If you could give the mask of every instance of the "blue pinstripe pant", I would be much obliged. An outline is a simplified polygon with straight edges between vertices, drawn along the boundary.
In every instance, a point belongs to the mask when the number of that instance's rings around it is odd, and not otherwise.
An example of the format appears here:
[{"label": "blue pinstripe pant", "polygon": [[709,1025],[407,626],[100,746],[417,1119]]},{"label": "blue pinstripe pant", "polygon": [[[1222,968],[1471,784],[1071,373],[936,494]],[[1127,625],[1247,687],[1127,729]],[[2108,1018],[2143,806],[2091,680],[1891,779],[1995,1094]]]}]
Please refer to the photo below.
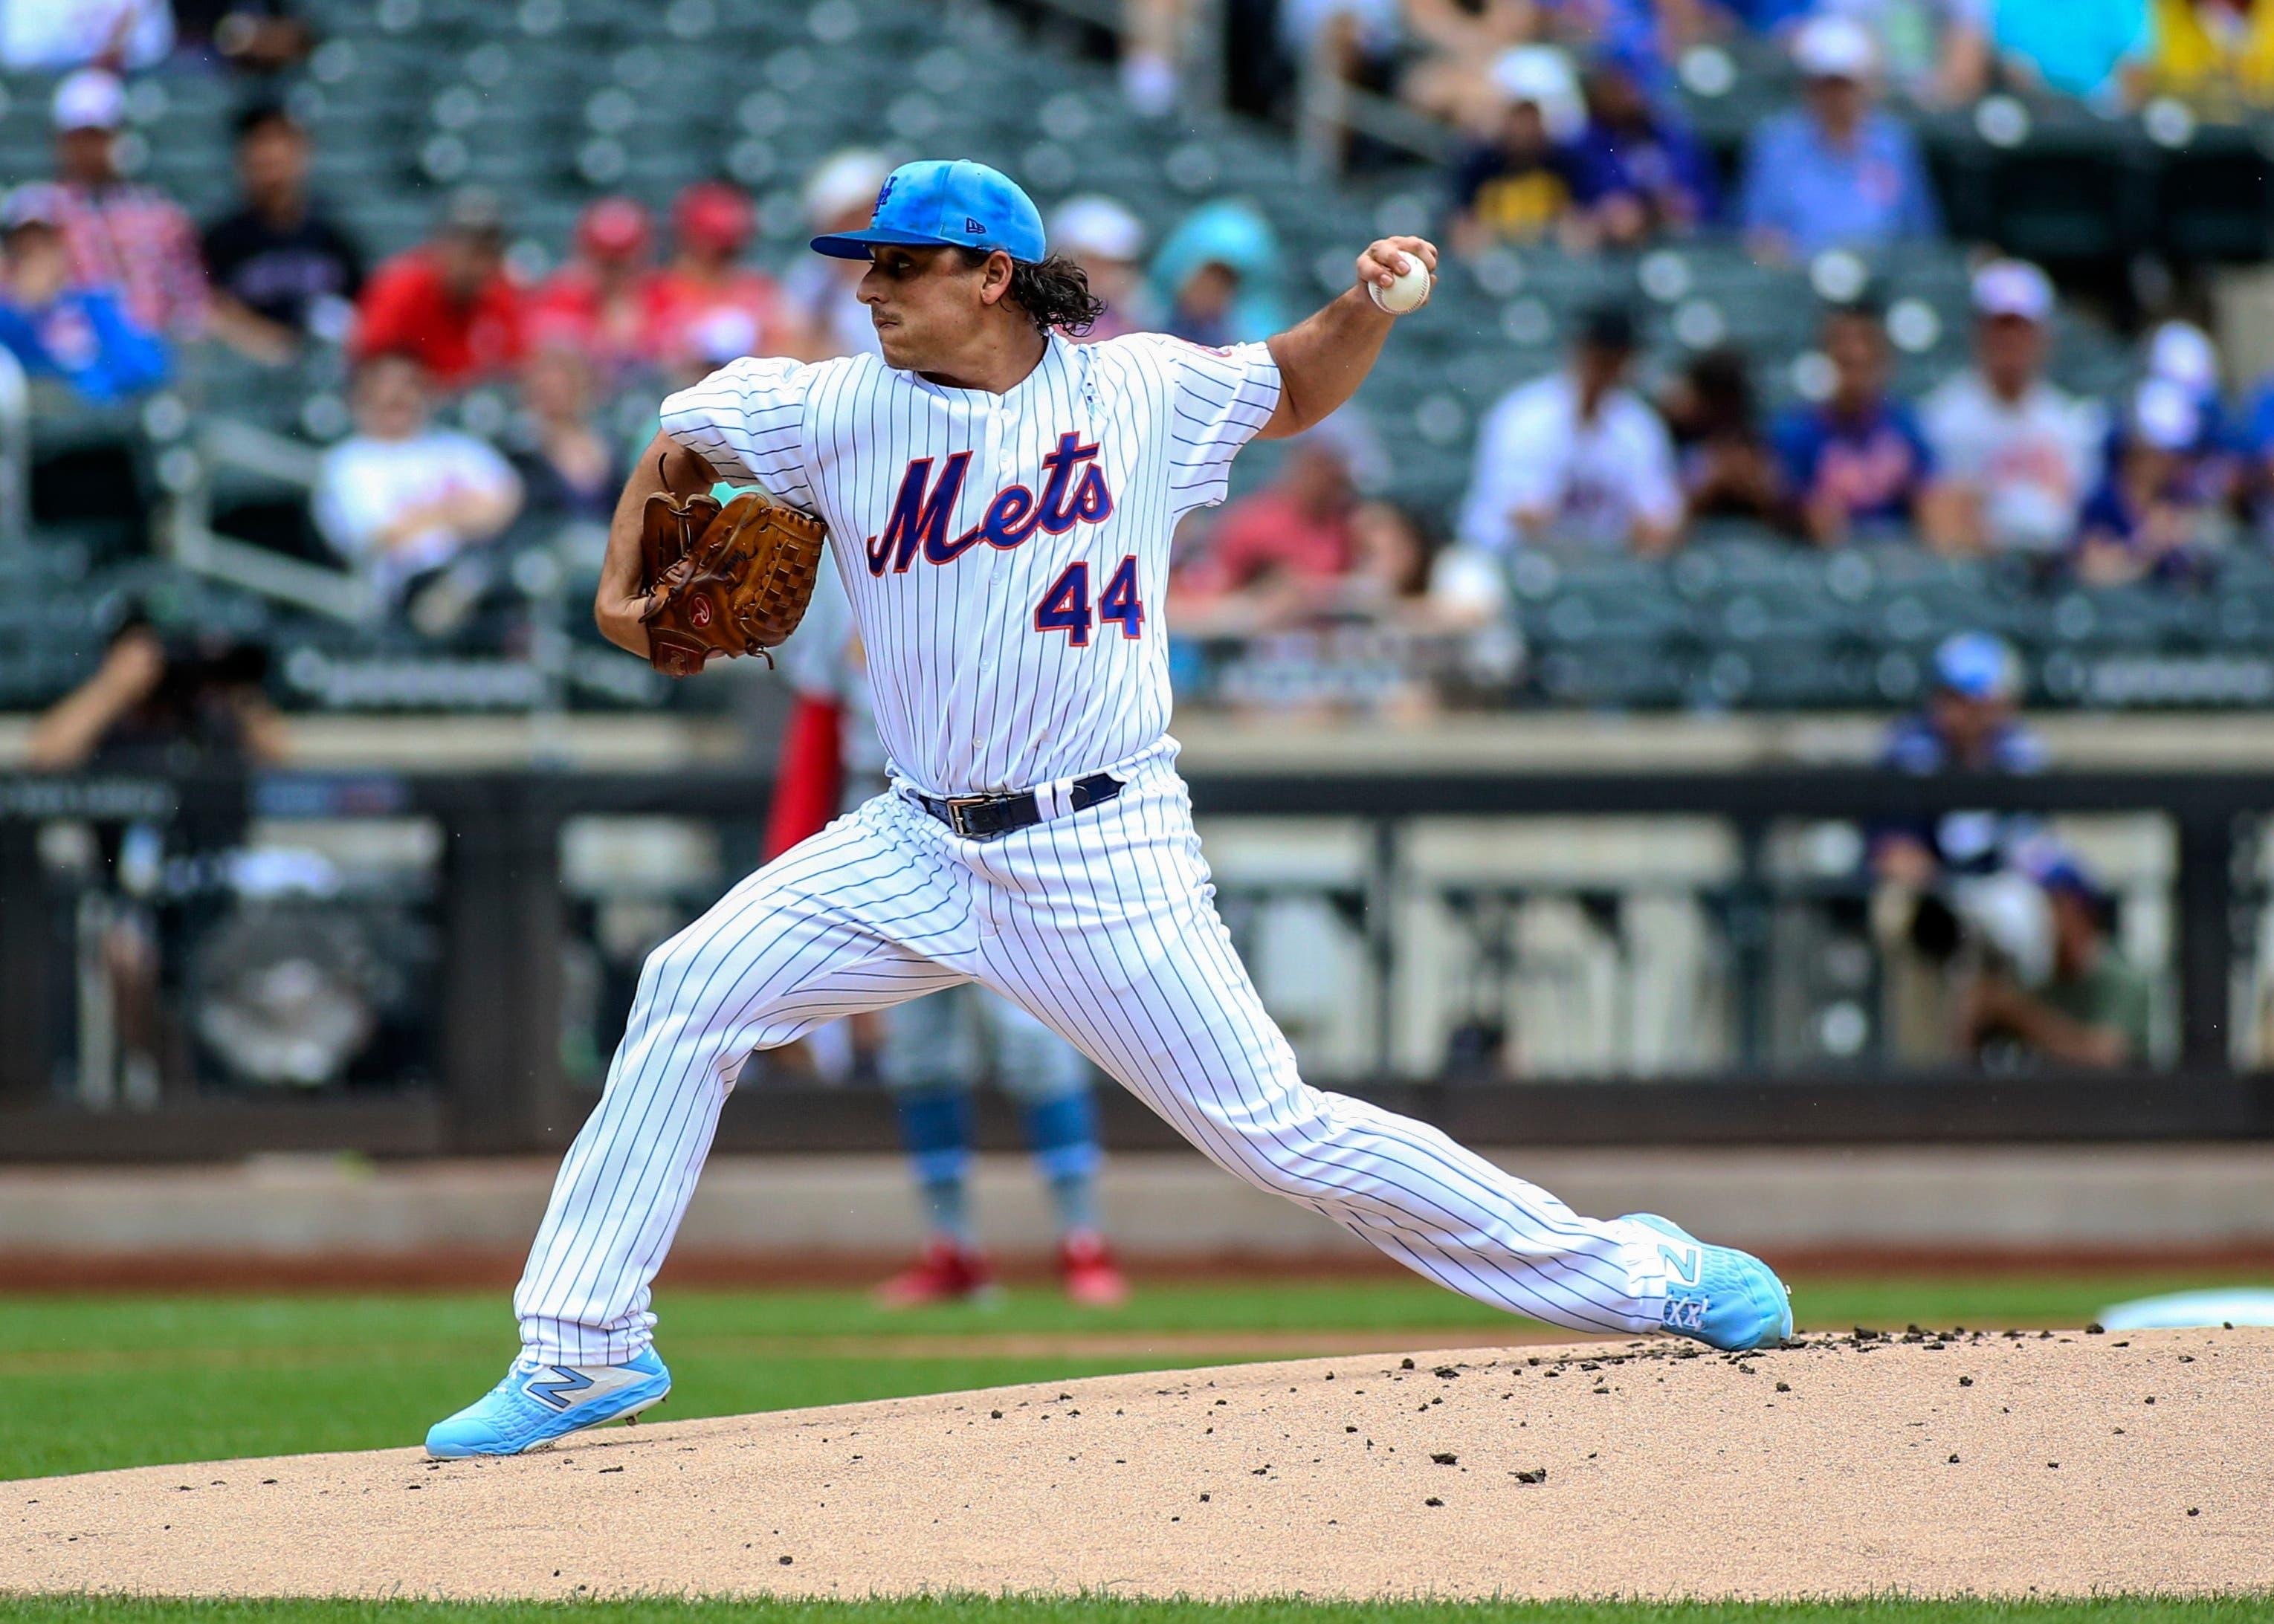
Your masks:
[{"label": "blue pinstripe pant", "polygon": [[1630,1225],[1588,1219],[1424,1124],[1300,1082],[1292,1050],[1266,1012],[1219,920],[1184,787],[1164,750],[1127,770],[1129,786],[1115,801],[984,844],[966,842],[897,795],[878,796],[750,876],[650,957],[601,1100],[565,1159],[515,1301],[525,1345],[544,1362],[621,1363],[651,1338],[650,1289],[698,1178],[730,1081],[751,1050],[791,1042],[822,1023],[973,980],[1016,1002],[1067,1039],[1229,1172],[1337,1221],[1407,1267],[1477,1299],[1573,1329],[1628,1333],[1656,1327],[1665,1284],[1653,1236]]}]

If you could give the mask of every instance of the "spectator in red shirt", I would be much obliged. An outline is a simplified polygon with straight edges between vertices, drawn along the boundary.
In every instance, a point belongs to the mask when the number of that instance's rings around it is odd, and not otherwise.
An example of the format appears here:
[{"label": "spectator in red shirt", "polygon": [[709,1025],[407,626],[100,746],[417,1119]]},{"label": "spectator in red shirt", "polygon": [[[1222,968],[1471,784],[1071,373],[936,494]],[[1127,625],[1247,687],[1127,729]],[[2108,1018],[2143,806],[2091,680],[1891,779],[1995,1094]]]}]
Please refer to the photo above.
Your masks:
[{"label": "spectator in red shirt", "polygon": [[674,257],[655,279],[649,301],[654,357],[667,370],[680,371],[695,354],[697,331],[724,310],[738,312],[748,320],[755,334],[752,354],[794,353],[800,350],[773,280],[739,262],[755,228],[751,207],[742,192],[720,181],[692,184],[681,192],[673,207]]},{"label": "spectator in red shirt", "polygon": [[437,386],[452,389],[509,370],[519,363],[525,347],[525,293],[505,269],[503,214],[495,195],[470,186],[452,197],[440,228],[429,242],[386,261],[366,285],[359,307],[354,353],[358,360],[383,354],[403,354],[417,359]]},{"label": "spectator in red shirt", "polygon": [[1176,571],[1171,583],[1171,623],[1181,633],[1199,636],[1231,636],[1276,629],[1311,620],[1334,604],[1360,560],[1360,503],[1352,470],[1367,448],[1354,421],[1335,418],[1291,440],[1280,471],[1270,485],[1228,506],[1197,557]]},{"label": "spectator in red shirt", "polygon": [[144,330],[178,338],[200,333],[210,312],[195,228],[181,207],[151,188],[125,184],[117,167],[117,132],[126,112],[124,88],[115,76],[98,69],[84,69],[63,79],[52,102],[63,234],[76,286],[115,289],[130,319]]},{"label": "spectator in red shirt", "polygon": [[655,317],[659,289],[651,261],[652,234],[648,211],[629,198],[616,196],[599,199],[584,209],[576,229],[575,256],[536,290],[531,300],[531,320],[555,342],[574,342],[584,349],[608,386],[618,384],[658,358]]}]

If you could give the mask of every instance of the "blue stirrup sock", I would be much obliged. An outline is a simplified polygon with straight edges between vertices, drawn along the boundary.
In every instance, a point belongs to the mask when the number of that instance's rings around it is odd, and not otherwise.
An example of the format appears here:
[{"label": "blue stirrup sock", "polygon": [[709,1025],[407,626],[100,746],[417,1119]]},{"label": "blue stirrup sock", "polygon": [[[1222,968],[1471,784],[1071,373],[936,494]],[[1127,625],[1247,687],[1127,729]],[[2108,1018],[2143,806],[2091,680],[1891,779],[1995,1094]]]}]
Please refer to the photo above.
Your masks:
[{"label": "blue stirrup sock", "polygon": [[1035,1165],[1049,1184],[1058,1229],[1062,1236],[1098,1229],[1096,1173],[1101,1158],[1096,1140],[1096,1113],[1089,1090],[1083,1088],[1045,1101],[1028,1104],[1024,1110],[1024,1124]]},{"label": "blue stirrup sock", "polygon": [[970,1111],[968,1094],[959,1088],[910,1090],[895,1096],[901,1137],[919,1182],[925,1219],[931,1232],[968,1248],[974,1244],[968,1193],[968,1174],[971,1154]]}]

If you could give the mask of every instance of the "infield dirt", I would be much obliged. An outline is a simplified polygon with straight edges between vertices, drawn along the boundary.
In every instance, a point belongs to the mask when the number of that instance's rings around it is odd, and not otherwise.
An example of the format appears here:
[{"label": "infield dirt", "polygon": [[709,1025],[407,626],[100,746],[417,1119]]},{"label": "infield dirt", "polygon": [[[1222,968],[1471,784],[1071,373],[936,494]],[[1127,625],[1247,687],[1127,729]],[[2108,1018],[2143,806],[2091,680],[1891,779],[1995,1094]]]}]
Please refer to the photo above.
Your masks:
[{"label": "infield dirt", "polygon": [[2274,1332],[1821,1336],[1773,1353],[1729,1357],[1660,1342],[1359,1356],[1079,1381],[606,1431],[521,1460],[432,1463],[415,1449],[172,1466],[0,1485],[0,1591],[555,1598],[633,1592],[890,1595],[925,1590],[1156,1595],[1788,1597],[1887,1591],[2034,1595],[2274,1589]]}]

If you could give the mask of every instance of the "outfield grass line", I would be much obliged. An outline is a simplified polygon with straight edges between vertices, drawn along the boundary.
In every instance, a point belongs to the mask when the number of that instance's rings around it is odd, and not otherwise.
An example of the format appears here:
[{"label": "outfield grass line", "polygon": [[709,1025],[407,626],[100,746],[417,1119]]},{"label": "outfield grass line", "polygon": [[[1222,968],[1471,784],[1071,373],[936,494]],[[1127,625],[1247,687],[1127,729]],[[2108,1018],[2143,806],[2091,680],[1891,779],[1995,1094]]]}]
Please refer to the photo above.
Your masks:
[{"label": "outfield grass line", "polygon": [[[1427,1327],[1387,1334],[1377,1328],[1290,1332],[945,1333],[863,1335],[696,1335],[666,1338],[672,1352],[699,1356],[918,1361],[985,1359],[1194,1357],[1217,1363],[1244,1359],[1404,1354],[1420,1349],[1468,1349],[1590,1341],[1584,1333],[1554,1331],[1523,1321],[1503,1328]],[[433,1358],[454,1354],[474,1356],[501,1345],[494,1337],[478,1343],[459,1340],[392,1345],[318,1343],[241,1348],[74,1350],[0,1354],[0,1376],[167,1370],[306,1369],[337,1362],[343,1354],[372,1359]]]}]

